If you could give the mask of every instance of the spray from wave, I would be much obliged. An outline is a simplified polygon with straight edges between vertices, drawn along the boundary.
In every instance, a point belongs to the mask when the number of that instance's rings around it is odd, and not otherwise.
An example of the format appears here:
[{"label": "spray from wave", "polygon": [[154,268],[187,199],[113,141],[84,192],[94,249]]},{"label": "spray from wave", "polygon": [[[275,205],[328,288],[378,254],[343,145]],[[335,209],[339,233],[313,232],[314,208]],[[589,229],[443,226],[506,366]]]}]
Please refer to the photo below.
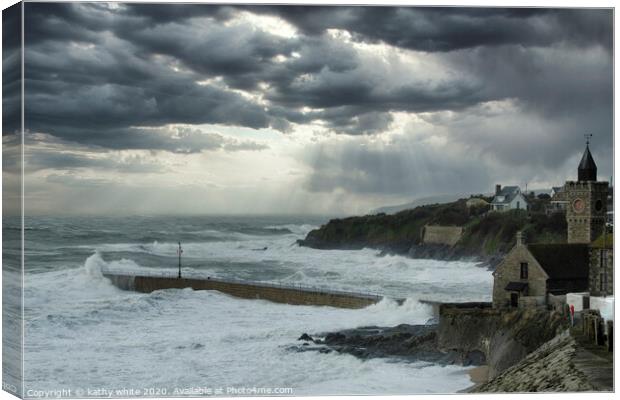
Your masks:
[{"label": "spray from wave", "polygon": [[113,272],[131,274],[135,274],[148,272],[149,269],[141,266],[132,260],[123,258],[124,259],[110,261],[108,262],[104,260],[100,251],[94,251],[96,252],[87,258],[84,263],[84,269],[88,277],[99,279],[103,278],[103,274],[106,272]]}]

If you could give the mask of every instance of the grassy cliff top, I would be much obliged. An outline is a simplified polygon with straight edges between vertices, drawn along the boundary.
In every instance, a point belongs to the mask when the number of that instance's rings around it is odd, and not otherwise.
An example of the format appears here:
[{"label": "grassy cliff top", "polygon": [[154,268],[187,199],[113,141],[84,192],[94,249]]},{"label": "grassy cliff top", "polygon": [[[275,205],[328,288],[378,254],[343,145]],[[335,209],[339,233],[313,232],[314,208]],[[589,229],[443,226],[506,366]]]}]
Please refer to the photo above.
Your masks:
[{"label": "grassy cliff top", "polygon": [[317,229],[310,232],[300,244],[311,247],[327,249],[332,248],[361,248],[365,247],[384,248],[403,253],[422,242],[422,230],[425,225],[462,226],[464,230],[463,236],[454,247],[460,254],[484,257],[507,252],[514,244],[516,232],[520,230],[524,232],[528,242],[542,242],[561,243],[566,241],[566,222],[563,214],[546,215],[542,212],[528,212],[521,210],[513,210],[506,212],[488,212],[486,206],[467,207],[465,198],[452,203],[425,205],[391,215],[381,214],[334,219]]}]

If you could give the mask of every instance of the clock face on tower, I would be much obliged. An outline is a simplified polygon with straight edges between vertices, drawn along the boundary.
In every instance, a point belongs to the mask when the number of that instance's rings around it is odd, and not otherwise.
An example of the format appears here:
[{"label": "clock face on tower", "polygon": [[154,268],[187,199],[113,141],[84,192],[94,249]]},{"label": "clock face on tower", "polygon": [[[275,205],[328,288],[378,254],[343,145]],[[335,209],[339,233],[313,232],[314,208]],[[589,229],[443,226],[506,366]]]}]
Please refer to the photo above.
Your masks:
[{"label": "clock face on tower", "polygon": [[585,203],[582,199],[578,198],[574,200],[572,205],[574,212],[579,213],[583,212],[585,208]]}]

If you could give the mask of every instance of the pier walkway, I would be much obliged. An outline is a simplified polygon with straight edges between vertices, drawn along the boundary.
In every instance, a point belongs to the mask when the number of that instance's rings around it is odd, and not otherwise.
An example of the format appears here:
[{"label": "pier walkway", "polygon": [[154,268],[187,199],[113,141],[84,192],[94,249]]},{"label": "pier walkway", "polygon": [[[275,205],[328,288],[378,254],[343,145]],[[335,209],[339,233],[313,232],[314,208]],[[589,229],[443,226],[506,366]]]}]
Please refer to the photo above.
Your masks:
[{"label": "pier walkway", "polygon": [[199,276],[194,276],[178,278],[175,274],[167,273],[149,274],[143,273],[135,274],[118,271],[105,270],[101,273],[116,286],[124,290],[130,290],[147,293],[163,289],[173,289],[191,288],[195,290],[214,290],[237,297],[249,299],[261,299],[279,303],[283,303],[295,305],[310,305],[329,306],[343,308],[363,308],[381,301],[385,297],[377,294],[335,290],[300,285],[286,284],[274,282],[248,281]]}]

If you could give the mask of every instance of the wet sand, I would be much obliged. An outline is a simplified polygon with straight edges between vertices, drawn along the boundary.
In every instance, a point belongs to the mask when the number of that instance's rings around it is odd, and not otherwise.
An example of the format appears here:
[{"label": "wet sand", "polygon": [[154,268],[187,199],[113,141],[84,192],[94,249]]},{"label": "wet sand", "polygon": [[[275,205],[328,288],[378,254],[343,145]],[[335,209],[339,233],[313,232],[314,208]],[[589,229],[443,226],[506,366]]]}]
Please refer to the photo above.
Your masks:
[{"label": "wet sand", "polygon": [[484,365],[482,366],[474,367],[468,371],[471,380],[476,384],[486,383],[488,379],[488,366]]}]

